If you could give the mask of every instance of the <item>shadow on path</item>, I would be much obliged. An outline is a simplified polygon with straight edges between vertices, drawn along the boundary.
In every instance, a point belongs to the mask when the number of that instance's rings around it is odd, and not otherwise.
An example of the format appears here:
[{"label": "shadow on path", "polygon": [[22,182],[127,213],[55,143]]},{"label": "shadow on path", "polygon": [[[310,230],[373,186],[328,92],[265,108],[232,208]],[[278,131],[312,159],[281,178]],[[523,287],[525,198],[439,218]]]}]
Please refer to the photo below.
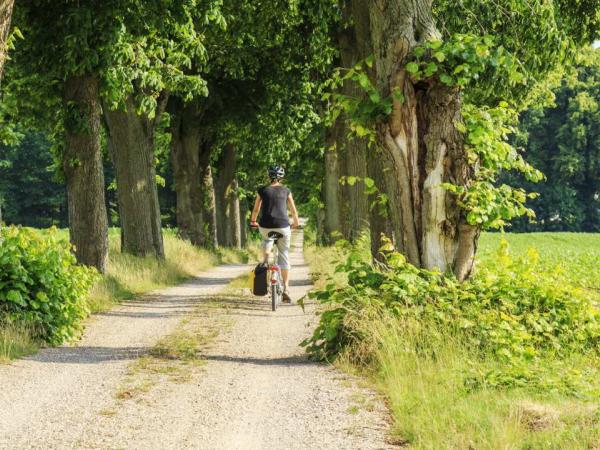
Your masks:
[{"label": "shadow on path", "polygon": [[239,357],[219,355],[204,355],[203,359],[211,361],[216,361],[236,363],[249,364],[261,366],[291,366],[314,365],[321,364],[321,363],[309,360],[306,356],[295,356],[274,358]]},{"label": "shadow on path", "polygon": [[80,347],[69,347],[51,348],[30,357],[24,358],[26,360],[31,360],[39,362],[67,364],[96,364],[109,361],[119,361],[136,359],[148,353],[152,349],[149,347],[127,347],[123,348],[105,347],[82,346]]}]

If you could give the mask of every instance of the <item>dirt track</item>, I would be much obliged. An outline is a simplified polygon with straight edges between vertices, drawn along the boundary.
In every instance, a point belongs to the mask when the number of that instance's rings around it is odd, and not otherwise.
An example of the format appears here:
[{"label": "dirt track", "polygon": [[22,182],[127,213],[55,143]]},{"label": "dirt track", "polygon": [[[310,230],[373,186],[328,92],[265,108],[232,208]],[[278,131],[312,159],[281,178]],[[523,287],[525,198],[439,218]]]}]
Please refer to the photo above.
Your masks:
[{"label": "dirt track", "polygon": [[[313,306],[309,305],[305,315],[298,306],[283,306],[274,314],[267,300],[231,292],[219,294],[219,308],[210,308],[210,313],[198,314],[198,307],[224,289],[229,281],[249,269],[245,266],[221,266],[183,285],[158,292],[141,301],[133,302],[94,318],[79,346],[44,350],[35,356],[0,368],[0,448],[103,448],[294,449],[370,449],[385,448],[385,415],[381,402],[369,392],[356,386],[355,382],[329,366],[309,362],[298,343],[311,332],[314,322]],[[173,332],[183,320],[192,315],[208,328],[220,328],[220,334],[201,351],[204,363],[185,367],[185,376],[178,379],[164,373],[147,376],[142,369],[132,370],[139,357],[147,353],[161,337]],[[308,270],[302,258],[302,236],[299,232],[295,237],[292,261],[294,265],[292,295],[296,300],[310,288]],[[133,395],[122,387],[144,385]]]}]

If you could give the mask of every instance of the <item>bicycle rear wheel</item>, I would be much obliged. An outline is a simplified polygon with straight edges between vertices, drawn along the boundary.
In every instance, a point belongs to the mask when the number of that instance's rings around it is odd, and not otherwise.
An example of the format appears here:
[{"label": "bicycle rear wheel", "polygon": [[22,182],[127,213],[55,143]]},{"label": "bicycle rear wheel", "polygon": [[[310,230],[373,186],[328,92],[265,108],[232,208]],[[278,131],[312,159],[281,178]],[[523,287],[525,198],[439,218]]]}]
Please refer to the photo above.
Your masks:
[{"label": "bicycle rear wheel", "polygon": [[272,307],[272,311],[276,311],[278,300],[278,290],[276,285],[271,285],[271,293]]}]

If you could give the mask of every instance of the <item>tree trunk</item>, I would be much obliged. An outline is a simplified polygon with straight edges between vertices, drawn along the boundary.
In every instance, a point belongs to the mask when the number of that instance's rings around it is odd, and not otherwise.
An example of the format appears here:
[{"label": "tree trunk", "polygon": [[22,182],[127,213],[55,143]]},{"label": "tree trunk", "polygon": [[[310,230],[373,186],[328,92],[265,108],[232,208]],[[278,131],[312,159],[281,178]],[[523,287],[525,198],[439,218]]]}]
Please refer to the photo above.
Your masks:
[{"label": "tree trunk", "polygon": [[237,192],[237,180],[235,179],[236,163],[236,149],[234,145],[230,144],[226,144],[218,161],[218,170],[217,179],[215,185],[217,217],[217,234],[219,245],[229,247],[241,247],[239,204]]},{"label": "tree trunk", "polygon": [[240,214],[240,228],[241,244],[242,248],[245,248],[247,244],[247,232],[248,210],[249,212],[248,202],[247,198],[243,198],[245,199],[240,200],[239,206]]},{"label": "tree trunk", "polygon": [[63,100],[65,115],[64,127],[65,131],[65,145],[63,155],[63,170],[66,178],[70,237],[71,242],[75,247],[75,253],[79,263],[95,267],[102,273],[106,273],[108,258],[108,220],[105,202],[104,179],[100,133],[101,121],[101,110],[99,100],[99,87],[97,78],[89,74],[67,78],[64,85]]},{"label": "tree trunk", "polygon": [[0,83],[1,85],[3,71],[8,51],[7,45],[10,29],[14,0],[0,0]]},{"label": "tree trunk", "polygon": [[[345,183],[342,190],[345,222],[343,228],[345,238],[351,241],[355,240],[369,227],[369,214],[367,194],[366,195],[364,180],[367,175],[367,150],[368,143],[366,139],[357,137],[347,138],[350,130],[345,120],[342,123],[342,129],[337,132],[337,146],[338,154],[341,159],[340,164],[343,177],[353,177],[354,183]],[[363,46],[358,45],[356,28],[352,26],[338,34],[338,38],[342,68],[351,69],[361,60],[367,57],[370,53],[365,53]],[[355,81],[347,80],[342,87],[342,94],[355,98],[360,98],[366,96],[364,91]],[[347,20],[351,20],[352,8],[348,2],[343,10]]]},{"label": "tree trunk", "polygon": [[218,248],[219,245],[217,233],[217,217],[216,198],[211,165],[209,163],[205,168],[202,177],[202,181],[205,193],[205,198],[204,221],[207,225],[207,244],[214,248]]},{"label": "tree trunk", "polygon": [[330,244],[340,237],[342,232],[341,225],[340,196],[340,171],[338,157],[338,152],[336,146],[337,134],[343,126],[339,117],[331,129],[326,130],[324,162],[325,162],[324,172],[323,191],[324,210],[323,219],[323,236],[321,236],[321,242],[325,244]]},{"label": "tree trunk", "polygon": [[203,164],[207,164],[206,157],[202,152],[203,148],[201,144],[201,121],[203,113],[196,102],[185,105],[177,98],[173,103],[171,122],[171,157],[177,202],[177,224],[180,236],[197,246],[207,246],[204,217],[204,198],[203,173],[206,168]]},{"label": "tree trunk", "polygon": [[129,97],[126,102],[126,110],[112,110],[105,108],[105,116],[111,143],[114,153],[114,159],[122,233],[122,251],[139,256],[154,256],[164,259],[164,252],[154,159],[154,128],[160,116],[160,110],[154,120],[137,114],[133,99]]},{"label": "tree trunk", "polygon": [[[404,253],[412,264],[430,269],[452,270],[461,281],[468,277],[472,268],[479,230],[466,222],[465,215],[456,203],[456,199],[441,186],[445,181],[464,186],[473,175],[464,147],[462,134],[456,130],[455,123],[461,120],[461,99],[459,90],[444,86],[435,78],[413,83],[404,68],[411,50],[420,43],[438,37],[431,11],[432,0],[371,0],[369,4],[370,34],[374,51],[377,87],[385,97],[398,90],[404,94],[404,102],[394,99],[392,113],[377,125],[377,141],[383,152],[389,175],[385,175],[390,209],[390,217],[397,247]],[[389,177],[397,186],[390,186],[387,182]]]},{"label": "tree trunk", "polygon": [[240,204],[238,194],[238,183],[235,177],[231,184],[231,188],[228,190],[226,199],[227,207],[227,211],[226,213],[229,219],[227,222],[227,233],[229,246],[237,248],[242,248],[241,226]]},{"label": "tree trunk", "polygon": [[379,194],[386,192],[387,188],[384,177],[381,176],[384,172],[385,167],[381,152],[373,151],[368,160],[368,175],[375,183],[376,190],[369,196],[370,212],[370,227],[371,253],[374,260],[384,262],[384,255],[380,250],[384,243],[384,239],[388,239],[394,244],[394,237],[390,219],[390,212],[387,203],[383,202]]}]

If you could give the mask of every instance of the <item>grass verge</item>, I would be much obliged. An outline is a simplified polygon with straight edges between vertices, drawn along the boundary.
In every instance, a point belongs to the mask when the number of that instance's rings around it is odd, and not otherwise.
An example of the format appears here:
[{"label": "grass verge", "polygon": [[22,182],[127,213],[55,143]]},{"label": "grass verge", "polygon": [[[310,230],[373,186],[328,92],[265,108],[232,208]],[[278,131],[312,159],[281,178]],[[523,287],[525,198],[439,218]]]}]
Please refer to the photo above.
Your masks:
[{"label": "grass verge", "polygon": [[[451,331],[442,329],[433,324],[421,324],[415,327],[390,314],[376,314],[353,318],[356,322],[351,327],[361,338],[360,342],[342,353],[335,362],[343,369],[364,374],[387,398],[393,422],[390,432],[392,442],[415,449],[567,449],[600,448],[600,412],[596,397],[579,398],[577,393],[568,394],[544,387],[544,379],[533,386],[498,388],[469,383],[469,377],[474,373],[486,374],[503,365],[501,361],[472,347]],[[573,284],[586,290],[594,300],[600,291],[600,236],[564,233],[536,233],[524,235],[506,235],[514,255],[526,255],[532,245],[537,249],[542,272],[560,270]],[[334,274],[335,260],[345,253],[341,249],[307,247],[306,257],[317,286],[321,288],[330,283],[339,284],[345,282],[343,274]],[[596,371],[600,365],[599,358],[575,354],[560,360],[544,359],[535,363],[548,366],[543,373],[558,379]],[[494,255],[500,239],[500,234],[483,234],[478,264],[494,265]]]},{"label": "grass verge", "polygon": [[257,252],[256,247],[253,243],[247,249],[220,249],[215,252],[195,247],[188,242],[180,239],[171,231],[164,231],[165,261],[160,261],[154,258],[143,258],[121,253],[118,230],[111,232],[109,252],[110,260],[107,274],[93,288],[89,297],[89,304],[92,312],[98,312],[109,309],[119,302],[150,291],[178,284],[193,276],[218,264],[245,263]]},{"label": "grass verge", "polygon": [[[246,249],[220,249],[213,251],[198,248],[178,238],[173,230],[164,230],[165,260],[161,261],[150,257],[146,258],[120,253],[120,235],[118,229],[111,229],[109,235],[109,262],[108,273],[97,282],[90,292],[88,301],[91,313],[103,312],[113,307],[121,301],[130,299],[154,290],[178,284],[209,268],[219,264],[245,263],[251,260],[258,260],[259,244],[251,240]],[[0,363],[6,363],[23,356],[36,352],[42,344],[33,340],[26,324],[0,324]],[[66,231],[61,231],[64,235],[64,240],[68,238]]]},{"label": "grass verge", "polygon": [[39,347],[38,343],[31,337],[32,335],[28,325],[20,323],[12,323],[8,324],[0,324],[0,363],[7,363],[14,359],[35,353]]}]

